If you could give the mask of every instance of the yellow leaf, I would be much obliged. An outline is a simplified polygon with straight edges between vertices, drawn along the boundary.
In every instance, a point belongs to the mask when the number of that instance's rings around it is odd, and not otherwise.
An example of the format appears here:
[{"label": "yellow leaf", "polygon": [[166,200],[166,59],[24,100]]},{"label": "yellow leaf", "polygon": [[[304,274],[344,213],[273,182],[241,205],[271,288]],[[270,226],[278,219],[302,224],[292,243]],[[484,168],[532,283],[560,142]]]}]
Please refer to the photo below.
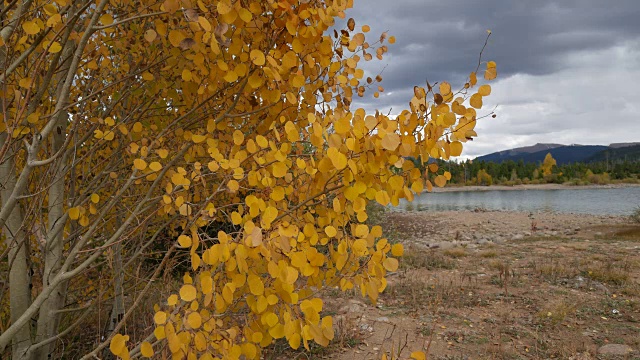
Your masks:
[{"label": "yellow leaf", "polygon": [[263,221],[268,224],[272,224],[271,223],[278,215],[278,211],[276,208],[269,206],[264,211],[262,217],[262,221]]},{"label": "yellow leaf", "polygon": [[383,265],[386,270],[391,271],[396,271],[398,268],[398,260],[394,258],[387,258],[383,261]]},{"label": "yellow leaf", "polygon": [[479,109],[483,106],[483,102],[482,95],[481,95],[478,93],[472,95],[469,102],[471,106],[477,109]]},{"label": "yellow leaf", "polygon": [[203,16],[199,16],[198,18],[198,22],[199,24],[205,31],[210,32],[212,29],[211,23],[204,17]]},{"label": "yellow leaf", "polygon": [[251,293],[256,296],[262,295],[264,292],[264,285],[261,279],[257,276],[253,274],[250,274],[247,279],[247,280]]},{"label": "yellow leaf", "polygon": [[232,8],[228,0],[222,0],[218,2],[217,7],[218,12],[220,15],[224,15],[230,13],[232,10]]},{"label": "yellow leaf", "polygon": [[160,149],[155,152],[161,157],[159,158],[165,159],[168,155],[168,150],[164,149]]},{"label": "yellow leaf", "polygon": [[68,212],[69,212],[69,218],[72,220],[76,220],[79,218],[80,214],[80,208],[78,207],[72,207],[74,208],[70,208]]},{"label": "yellow leaf", "polygon": [[383,190],[379,190],[381,191],[376,192],[375,198],[378,203],[384,206],[385,206],[390,203],[390,198],[387,192]]},{"label": "yellow leaf", "polygon": [[427,190],[428,192],[432,192],[433,188],[433,187],[432,183],[428,180],[426,180]]},{"label": "yellow leaf", "polygon": [[369,229],[367,225],[363,224],[359,224],[358,226],[357,224],[355,231],[355,235],[358,237],[364,238],[365,237],[369,234]]},{"label": "yellow leaf", "polygon": [[330,237],[334,237],[337,235],[337,231],[335,227],[331,226],[327,226],[326,228],[325,226],[325,234]]},{"label": "yellow leaf", "polygon": [[18,85],[23,88],[27,88],[27,89],[31,87],[32,79],[27,77],[28,78],[23,78],[18,81]]},{"label": "yellow leaf", "polygon": [[103,14],[99,19],[102,24],[106,26],[113,24],[114,20],[111,14]]},{"label": "yellow leaf", "polygon": [[258,66],[262,66],[265,64],[266,60],[264,53],[262,51],[254,49],[250,53],[250,58],[253,63]]},{"label": "yellow leaf", "polygon": [[160,325],[162,325],[166,323],[167,317],[167,313],[163,311],[157,311],[154,316],[154,320],[155,324]]},{"label": "yellow leaf", "polygon": [[272,199],[276,201],[280,201],[284,199],[285,195],[285,191],[284,188],[279,186],[279,187],[274,188],[270,196],[271,198]]},{"label": "yellow leaf", "polygon": [[206,136],[202,135],[192,135],[191,138],[192,141],[197,144],[200,143],[204,142],[206,140]]},{"label": "yellow leaf", "polygon": [[229,70],[225,75],[223,78],[229,83],[234,82],[238,79],[238,75],[235,71],[231,70]]},{"label": "yellow leaf", "polygon": [[233,301],[233,296],[234,290],[235,288],[233,284],[229,283],[227,283],[224,287],[222,292],[223,298],[227,304],[231,304]]},{"label": "yellow leaf", "polygon": [[487,80],[494,80],[497,76],[497,72],[496,68],[489,68],[485,71],[484,78]]},{"label": "yellow leaf", "polygon": [[381,144],[384,149],[392,151],[396,150],[396,149],[400,143],[400,138],[398,134],[394,133],[387,133],[383,138]]},{"label": "yellow leaf", "polygon": [[156,39],[157,35],[156,31],[152,29],[150,29],[146,31],[144,35],[144,39],[149,42],[153,42]]},{"label": "yellow leaf", "polygon": [[197,312],[194,311],[187,316],[187,324],[193,329],[199,329],[202,324],[202,319],[201,315]]},{"label": "yellow leaf", "polygon": [[272,165],[273,167],[272,173],[274,177],[279,178],[281,178],[285,176],[288,170],[286,164],[282,162],[277,162]]},{"label": "yellow leaf", "polygon": [[463,148],[463,147],[462,143],[458,141],[455,141],[450,144],[450,156],[460,156],[462,152]]},{"label": "yellow leaf", "polygon": [[51,4],[47,4],[43,6],[43,9],[47,15],[52,15],[57,13],[58,11],[55,5]]},{"label": "yellow leaf", "polygon": [[256,74],[252,74],[248,79],[248,82],[250,86],[254,89],[256,89],[260,87],[263,83],[263,78]]},{"label": "yellow leaf", "polygon": [[36,21],[24,21],[22,25],[23,30],[29,35],[33,35],[38,33],[40,30],[40,28]]},{"label": "yellow leaf", "polygon": [[264,136],[260,135],[259,135],[257,136],[256,137],[256,142],[262,149],[267,148],[269,145],[268,141]]},{"label": "yellow leaf", "polygon": [[451,85],[447,82],[442,82],[439,87],[440,91],[440,94],[443,96],[447,95],[451,93]]},{"label": "yellow leaf", "polygon": [[175,47],[179,47],[180,43],[184,40],[186,36],[181,32],[177,30],[171,30],[169,33],[169,40],[171,44]]},{"label": "yellow leaf", "polygon": [[471,72],[470,75],[470,85],[473,86],[477,83],[477,76],[475,72]]},{"label": "yellow leaf", "polygon": [[178,296],[174,294],[172,295],[170,295],[167,300],[167,304],[170,306],[174,306],[176,305],[178,300]]},{"label": "yellow leaf", "polygon": [[239,187],[239,183],[235,180],[230,180],[227,184],[227,186],[231,192],[235,192],[234,193],[238,191],[240,186]]},{"label": "yellow leaf", "polygon": [[306,81],[305,77],[301,75],[294,75],[291,81],[291,85],[294,87],[299,88],[305,85],[305,81]]},{"label": "yellow leaf", "polygon": [[252,247],[256,247],[262,244],[263,241],[262,232],[261,228],[255,226],[252,230],[250,234],[248,236],[248,240],[247,245]]},{"label": "yellow leaf", "polygon": [[114,355],[119,356],[126,350],[126,342],[128,341],[129,337],[130,336],[124,336],[120,334],[116,334],[111,340],[110,345],[110,350]]},{"label": "yellow leaf", "polygon": [[398,257],[403,256],[404,251],[403,246],[402,244],[398,243],[391,246],[391,251],[392,255]]},{"label": "yellow leaf", "polygon": [[180,246],[181,247],[186,248],[191,246],[192,244],[192,238],[186,235],[180,235],[178,238],[178,242]]},{"label": "yellow leaf", "polygon": [[485,85],[481,85],[478,89],[478,94],[482,95],[483,96],[487,96],[491,94],[491,86],[486,84]]},{"label": "yellow leaf", "polygon": [[183,69],[181,77],[182,77],[183,81],[191,81],[192,79],[192,75],[191,71],[187,69]]},{"label": "yellow leaf", "polygon": [[244,134],[240,130],[236,130],[233,134],[233,138],[234,144],[239,146],[243,144],[244,140]]},{"label": "yellow leaf", "polygon": [[57,42],[52,42],[54,43],[51,43],[48,49],[49,53],[57,53],[61,51],[62,50],[62,46]]},{"label": "yellow leaf", "polygon": [[155,172],[160,171],[162,169],[162,165],[158,162],[153,162],[149,164],[149,169]]},{"label": "yellow leaf", "polygon": [[297,350],[300,346],[301,342],[301,338],[300,334],[296,333],[294,333],[289,337],[288,341],[291,348]]},{"label": "yellow leaf", "polygon": [[134,168],[141,171],[147,168],[147,164],[145,160],[141,159],[135,159],[134,162]]},{"label": "yellow leaf", "polygon": [[163,326],[157,326],[153,332],[156,338],[159,340],[166,338],[165,327]]},{"label": "yellow leaf", "polygon": [[188,284],[184,284],[181,288],[179,292],[180,294],[180,298],[184,301],[188,302],[193,301],[196,297],[197,294],[196,289],[193,285]]},{"label": "yellow leaf", "polygon": [[89,225],[89,219],[88,217],[83,215],[84,216],[81,216],[78,223],[83,227],[85,227]]},{"label": "yellow leaf", "polygon": [[49,19],[48,18],[46,23],[47,27],[54,27],[61,22],[62,19],[60,14],[54,14]]},{"label": "yellow leaf", "polygon": [[332,147],[328,149],[327,154],[332,163],[336,168],[336,169],[340,170],[344,169],[347,165],[348,161],[346,156],[337,149],[333,147]]},{"label": "yellow leaf", "polygon": [[248,10],[244,8],[240,8],[238,11],[238,14],[241,19],[246,23],[250,23],[253,18],[253,17],[252,13]]},{"label": "yellow leaf", "polygon": [[93,203],[96,204],[99,202],[100,198],[100,196],[99,195],[94,193],[95,194],[92,194],[90,198]]},{"label": "yellow leaf", "polygon": [[145,341],[141,344],[141,354],[143,357],[150,358],[154,355],[154,351],[152,346],[149,342]]},{"label": "yellow leaf", "polygon": [[426,360],[426,356],[424,352],[420,351],[415,351],[410,354],[411,359],[418,360]]},{"label": "yellow leaf", "polygon": [[435,178],[435,182],[436,186],[440,187],[444,187],[446,184],[446,179],[443,175],[439,175]]}]

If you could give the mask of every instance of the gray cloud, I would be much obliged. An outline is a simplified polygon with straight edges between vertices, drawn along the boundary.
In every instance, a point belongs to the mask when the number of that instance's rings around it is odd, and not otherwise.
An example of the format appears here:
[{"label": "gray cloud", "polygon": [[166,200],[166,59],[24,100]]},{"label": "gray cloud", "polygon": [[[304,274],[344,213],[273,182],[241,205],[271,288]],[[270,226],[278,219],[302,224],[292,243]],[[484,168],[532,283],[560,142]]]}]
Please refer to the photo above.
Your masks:
[{"label": "gray cloud", "polygon": [[488,104],[498,106],[498,119],[488,119],[477,127],[481,136],[468,147],[467,155],[471,156],[536,142],[593,143],[604,144],[621,141],[640,141],[640,132],[637,99],[632,96],[640,79],[640,3],[636,0],[597,1],[593,0],[543,0],[533,1],[517,0],[453,1],[409,0],[356,0],[354,8],[347,15],[356,19],[358,25],[370,24],[373,34],[387,31],[398,39],[382,62],[365,63],[367,73],[383,72],[385,92],[379,99],[366,98],[357,101],[355,105],[383,111],[405,109],[414,85],[445,80],[461,85],[475,65],[488,28],[493,31],[484,59],[498,62],[499,79],[493,86],[494,90]]}]

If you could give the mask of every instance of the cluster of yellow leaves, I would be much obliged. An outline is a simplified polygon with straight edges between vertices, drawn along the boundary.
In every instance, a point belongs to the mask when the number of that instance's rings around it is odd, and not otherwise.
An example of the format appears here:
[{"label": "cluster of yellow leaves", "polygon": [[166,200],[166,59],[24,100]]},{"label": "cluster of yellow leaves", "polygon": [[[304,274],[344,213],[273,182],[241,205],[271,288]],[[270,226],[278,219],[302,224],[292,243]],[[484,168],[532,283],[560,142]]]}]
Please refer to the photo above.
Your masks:
[{"label": "cluster of yellow leaves", "polygon": [[[334,286],[344,290],[356,287],[374,302],[386,286],[386,274],[399,268],[397,258],[403,254],[402,245],[388,243],[379,227],[367,227],[367,203],[374,201],[382,205],[397,205],[402,197],[411,200],[418,193],[433,186],[406,157],[445,158],[461,155],[463,143],[475,136],[476,104],[463,105],[468,99],[462,91],[456,97],[448,83],[440,83],[439,93],[417,87],[409,109],[394,118],[379,114],[367,115],[361,108],[352,112],[349,107],[353,93],[362,94],[363,71],[357,68],[358,54],[342,60],[336,53],[361,50],[365,42],[363,34],[341,34],[339,51],[333,50],[330,39],[321,35],[329,23],[326,13],[343,11],[338,4],[314,8],[274,2],[274,11],[307,20],[301,23],[294,17],[283,23],[290,36],[289,46],[268,51],[253,48],[263,35],[258,33],[246,52],[234,53],[241,61],[217,61],[214,78],[194,61],[193,68],[180,71],[180,79],[186,83],[201,82],[205,76],[244,86],[245,92],[236,108],[243,117],[209,118],[204,129],[177,130],[174,134],[191,145],[186,157],[192,164],[168,169],[158,216],[179,215],[194,224],[188,234],[178,235],[177,246],[188,249],[195,278],[187,274],[180,292],[169,297],[156,313],[155,338],[167,340],[170,352],[179,357],[207,358],[259,358],[260,349],[283,337],[294,350],[312,341],[325,346],[334,336],[331,316],[321,316],[322,302],[315,294],[318,287]],[[213,244],[202,241],[197,229],[213,219],[231,222],[240,229],[234,233],[218,232]],[[134,162],[134,168],[150,176],[155,172],[146,162],[163,160],[149,151]],[[238,2],[233,10],[218,4],[219,19],[237,11],[234,26],[242,28]],[[451,175],[431,165],[435,185],[443,187]],[[335,108],[321,113],[316,110],[317,103],[336,101]],[[185,38],[169,31],[169,41],[178,48]],[[484,84],[471,99],[488,95],[491,89]],[[267,107],[266,117],[249,114],[257,107]],[[220,44],[229,39],[220,35],[210,37]],[[258,94],[255,105],[250,104],[252,93]],[[467,88],[475,86],[474,73]],[[238,37],[231,37],[228,52]],[[327,73],[328,83],[317,77]],[[246,69],[245,58],[253,65]]]}]

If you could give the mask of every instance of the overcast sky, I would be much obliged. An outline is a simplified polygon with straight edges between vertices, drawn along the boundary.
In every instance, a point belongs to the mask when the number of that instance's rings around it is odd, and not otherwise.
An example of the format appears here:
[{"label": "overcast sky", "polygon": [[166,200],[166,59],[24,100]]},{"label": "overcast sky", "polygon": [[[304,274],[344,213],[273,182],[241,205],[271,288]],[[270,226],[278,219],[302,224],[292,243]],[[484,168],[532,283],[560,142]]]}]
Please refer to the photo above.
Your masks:
[{"label": "overcast sky", "polygon": [[431,82],[447,80],[454,84],[463,84],[470,71],[474,69],[488,29],[493,32],[483,58],[498,63],[498,80],[492,82],[493,93],[485,102],[487,108],[496,106],[497,118],[481,120],[476,128],[479,137],[467,146],[464,155],[472,157],[510,148],[538,143],[589,144],[603,144],[640,141],[640,0],[483,0],[355,0],[355,7],[346,14],[356,19],[357,28],[364,24],[372,26],[371,36],[388,30],[397,40],[384,60],[365,63],[366,71],[383,71],[385,93],[377,100],[369,96],[355,102],[356,107],[377,108],[384,112],[406,109],[415,85],[424,85],[426,78]]}]

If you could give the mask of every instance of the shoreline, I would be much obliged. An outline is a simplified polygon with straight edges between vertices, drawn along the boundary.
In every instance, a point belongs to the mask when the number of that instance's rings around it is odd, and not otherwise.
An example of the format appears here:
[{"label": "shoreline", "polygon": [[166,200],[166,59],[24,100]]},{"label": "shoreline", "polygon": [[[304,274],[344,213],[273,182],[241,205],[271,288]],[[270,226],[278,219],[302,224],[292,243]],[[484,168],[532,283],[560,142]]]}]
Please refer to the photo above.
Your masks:
[{"label": "shoreline", "polygon": [[640,184],[622,183],[623,184],[591,185],[575,185],[553,184],[528,184],[508,186],[504,185],[478,186],[446,186],[443,188],[434,187],[432,193],[448,192],[460,192],[483,191],[500,191],[545,190],[563,190],[574,189],[578,190],[595,189],[614,189],[632,187],[640,187]]}]

